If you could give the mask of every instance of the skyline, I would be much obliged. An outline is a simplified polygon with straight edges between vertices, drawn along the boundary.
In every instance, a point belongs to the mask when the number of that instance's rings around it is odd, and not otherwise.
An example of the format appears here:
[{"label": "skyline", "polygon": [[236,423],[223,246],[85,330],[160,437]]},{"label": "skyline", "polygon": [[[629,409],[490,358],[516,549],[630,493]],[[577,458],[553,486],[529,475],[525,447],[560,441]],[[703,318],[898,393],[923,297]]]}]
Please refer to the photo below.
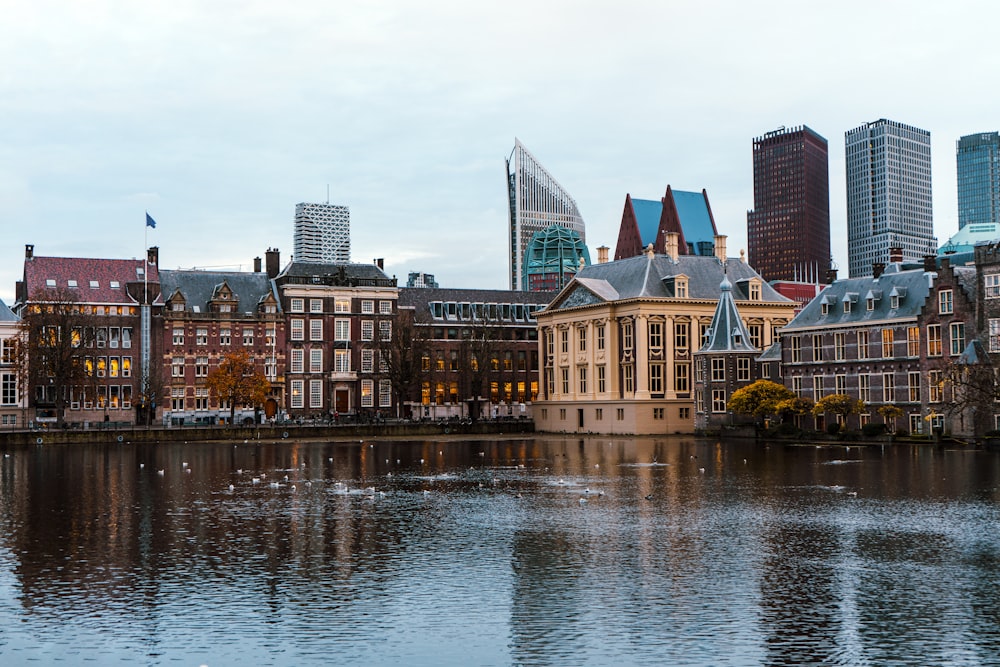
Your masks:
[{"label": "skyline", "polygon": [[[883,117],[931,132],[934,232],[941,243],[958,230],[955,143],[961,136],[1000,129],[996,92],[984,86],[999,60],[988,29],[1000,9],[966,1],[906,9],[851,2],[803,13],[789,2],[668,7],[639,2],[599,5],[508,3],[502,12],[456,2],[428,2],[417,8],[390,1],[349,8],[308,2],[279,7],[267,2],[219,3],[207,8],[192,0],[161,5],[123,6],[42,2],[10,7],[0,33],[0,56],[14,65],[0,75],[0,213],[9,237],[0,258],[0,298],[11,304],[28,243],[42,256],[142,258],[145,210],[158,222],[147,243],[159,246],[162,268],[252,269],[252,259],[273,246],[290,258],[295,203],[327,201],[350,207],[352,260],[363,264],[383,256],[386,272],[404,282],[409,271],[432,273],[444,287],[507,289],[508,271],[505,161],[518,137],[577,202],[586,225],[588,247],[614,246],[625,196],[659,200],[668,184],[677,190],[707,191],[719,231],[727,236],[730,256],[746,248],[746,211],[753,208],[752,139],[781,126],[807,125],[829,141],[832,255],[844,276],[847,268],[844,132]],[[852,36],[876,24],[890,27],[858,49]],[[808,40],[761,40],[760,35],[808,35]],[[876,63],[892,76],[870,76]]]}]

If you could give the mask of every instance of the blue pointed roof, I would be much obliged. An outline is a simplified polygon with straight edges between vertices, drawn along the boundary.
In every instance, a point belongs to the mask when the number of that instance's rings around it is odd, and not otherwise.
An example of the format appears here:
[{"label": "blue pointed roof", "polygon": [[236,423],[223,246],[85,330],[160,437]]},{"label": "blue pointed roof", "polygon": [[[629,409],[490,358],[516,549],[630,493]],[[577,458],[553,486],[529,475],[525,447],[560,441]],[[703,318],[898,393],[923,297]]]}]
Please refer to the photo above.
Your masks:
[{"label": "blue pointed roof", "polygon": [[662,213],[663,205],[661,201],[638,199],[632,198],[632,204],[643,247],[651,243],[656,243]]},{"label": "blue pointed roof", "polygon": [[740,352],[755,353],[759,351],[750,344],[750,335],[738,312],[732,293],[733,287],[728,278],[724,276],[720,288],[721,293],[717,307],[710,326],[705,335],[705,340],[698,353]]},{"label": "blue pointed roof", "polygon": [[705,195],[701,192],[694,192],[675,190],[672,193],[684,234],[685,239],[689,245],[693,246],[695,254],[710,254],[711,252],[702,252],[703,247],[698,244],[707,244],[714,248],[715,230]]}]

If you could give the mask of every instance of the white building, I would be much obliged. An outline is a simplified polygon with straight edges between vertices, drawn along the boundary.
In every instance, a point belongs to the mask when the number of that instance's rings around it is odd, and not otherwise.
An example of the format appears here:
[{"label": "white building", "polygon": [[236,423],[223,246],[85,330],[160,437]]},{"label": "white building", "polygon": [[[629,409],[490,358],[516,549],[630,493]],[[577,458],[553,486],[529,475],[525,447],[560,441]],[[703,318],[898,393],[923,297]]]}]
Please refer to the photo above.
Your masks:
[{"label": "white building", "polygon": [[937,252],[937,241],[933,234],[930,132],[886,119],[880,119],[845,132],[849,277],[871,276],[874,263],[888,264],[889,249],[897,247],[903,249],[903,262],[921,263],[923,256]]},{"label": "white building", "polygon": [[295,212],[293,239],[294,243],[293,255],[295,261],[311,263],[350,263],[350,216],[348,207],[326,203],[298,203]]},{"label": "white building", "polygon": [[20,389],[16,365],[15,342],[19,333],[20,320],[1,299],[0,302],[0,426],[5,429],[25,426],[25,397]]}]

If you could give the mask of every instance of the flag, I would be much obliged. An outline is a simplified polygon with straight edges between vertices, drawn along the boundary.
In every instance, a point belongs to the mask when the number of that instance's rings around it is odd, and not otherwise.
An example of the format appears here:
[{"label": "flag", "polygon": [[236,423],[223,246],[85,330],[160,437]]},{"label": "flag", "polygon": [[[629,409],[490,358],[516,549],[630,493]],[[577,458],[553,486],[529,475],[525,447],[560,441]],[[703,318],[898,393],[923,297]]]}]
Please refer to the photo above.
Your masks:
[{"label": "flag", "polygon": [[147,213],[146,214],[146,226],[149,227],[155,228],[156,227],[156,223],[154,219]]}]

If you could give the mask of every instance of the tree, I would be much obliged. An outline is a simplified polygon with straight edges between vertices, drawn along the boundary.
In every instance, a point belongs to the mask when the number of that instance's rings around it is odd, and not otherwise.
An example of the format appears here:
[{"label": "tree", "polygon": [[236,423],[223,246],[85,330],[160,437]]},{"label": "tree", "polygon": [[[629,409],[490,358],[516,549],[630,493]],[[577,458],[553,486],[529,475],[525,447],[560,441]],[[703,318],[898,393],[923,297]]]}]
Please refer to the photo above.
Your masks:
[{"label": "tree", "polygon": [[981,436],[994,428],[993,419],[996,401],[1000,400],[1000,388],[995,371],[989,360],[989,356],[978,341],[974,345],[978,346],[977,355],[966,352],[946,366],[944,371],[935,373],[931,380],[937,379],[937,386],[932,388],[941,403],[940,410],[950,418],[957,418],[971,427],[974,435]]},{"label": "tree", "polygon": [[777,414],[781,415],[782,421],[788,421],[792,418],[805,415],[811,413],[814,406],[812,399],[802,397],[795,396],[781,401],[775,406]]},{"label": "tree", "polygon": [[895,431],[895,423],[897,419],[903,416],[904,412],[902,409],[895,405],[887,404],[888,405],[883,405],[876,409],[876,411],[882,418],[887,430],[891,433]]},{"label": "tree", "polygon": [[378,376],[389,381],[395,398],[396,416],[400,416],[400,409],[407,400],[415,401],[419,395],[419,389],[427,373],[423,366],[423,358],[427,355],[428,343],[425,326],[411,312],[399,311],[392,321],[392,335],[385,339],[380,335],[374,337],[367,347],[375,352],[377,358],[373,360]]},{"label": "tree", "polygon": [[812,409],[813,415],[818,416],[827,413],[833,413],[845,419],[848,415],[860,413],[864,410],[865,405],[861,400],[853,398],[844,394],[831,394],[825,396],[815,403]]},{"label": "tree", "polygon": [[749,385],[736,390],[730,398],[727,408],[734,413],[756,417],[765,417],[778,414],[779,411],[777,407],[781,402],[794,398],[794,393],[783,385],[765,379],[761,379]]},{"label": "tree", "polygon": [[259,409],[270,391],[270,384],[262,372],[257,369],[246,350],[240,349],[224,354],[218,366],[211,371],[207,378],[207,387],[222,401],[228,401],[230,410],[230,423],[235,426],[234,420],[236,405],[252,405],[255,410]]},{"label": "tree", "polygon": [[492,384],[499,381],[504,333],[503,328],[491,320],[485,319],[463,330],[458,353],[463,389],[470,402],[470,418],[474,421],[478,421],[480,409],[480,398],[485,395],[492,398]]}]

